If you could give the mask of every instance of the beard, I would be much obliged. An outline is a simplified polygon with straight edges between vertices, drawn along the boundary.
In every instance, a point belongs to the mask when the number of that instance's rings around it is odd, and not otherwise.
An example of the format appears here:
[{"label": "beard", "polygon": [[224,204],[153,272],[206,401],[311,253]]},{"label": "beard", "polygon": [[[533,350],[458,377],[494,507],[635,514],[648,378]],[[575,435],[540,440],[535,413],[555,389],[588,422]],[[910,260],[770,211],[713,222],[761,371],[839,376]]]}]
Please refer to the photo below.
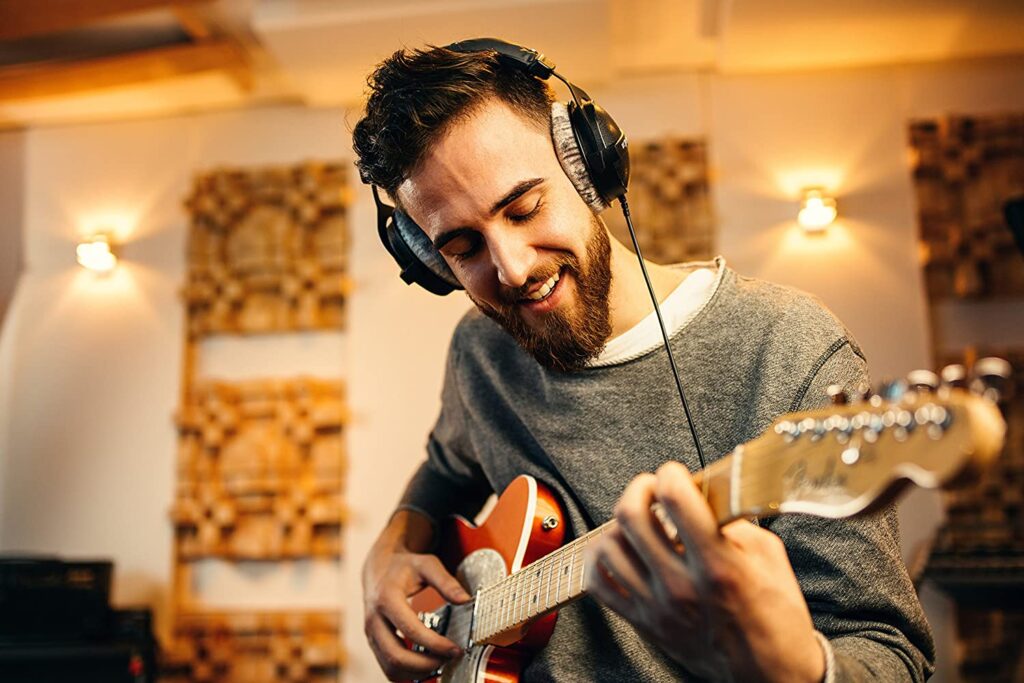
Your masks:
[{"label": "beard", "polygon": [[[504,328],[522,348],[532,355],[542,367],[561,372],[578,371],[599,355],[611,333],[610,314],[608,297],[611,281],[610,258],[610,243],[604,226],[596,216],[591,216],[591,235],[586,246],[586,264],[581,264],[578,258],[570,254],[561,254],[537,276],[531,276],[527,283],[517,288],[501,288],[497,308],[470,297],[480,310]],[[519,305],[531,287],[550,278],[555,273],[564,269],[573,275],[576,284],[577,298],[574,305],[564,310],[553,310],[544,314],[532,325],[521,316]]]}]

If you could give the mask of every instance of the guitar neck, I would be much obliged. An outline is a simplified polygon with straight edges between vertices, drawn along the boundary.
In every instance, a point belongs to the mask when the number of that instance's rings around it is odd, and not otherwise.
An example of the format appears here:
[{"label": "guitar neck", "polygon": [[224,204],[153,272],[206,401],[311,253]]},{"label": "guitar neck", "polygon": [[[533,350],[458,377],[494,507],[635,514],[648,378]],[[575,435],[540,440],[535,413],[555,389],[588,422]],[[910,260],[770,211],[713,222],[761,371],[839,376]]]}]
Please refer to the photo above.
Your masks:
[{"label": "guitar neck", "polygon": [[[495,584],[483,589],[477,593],[477,604],[473,630],[473,642],[483,643],[513,631],[517,631],[544,614],[555,611],[586,595],[586,580],[584,568],[584,559],[588,546],[617,524],[616,520],[611,520]],[[721,525],[737,517],[729,504],[738,502],[733,490],[740,490],[740,461],[732,454],[721,459],[693,476]]]},{"label": "guitar neck", "polygon": [[[886,402],[874,396],[867,402],[787,415],[774,423],[772,428],[693,476],[720,526],[743,516],[765,517],[792,511],[836,518],[851,516],[892,498],[910,480],[919,485],[935,489],[972,466],[976,468],[996,457],[1002,447],[1005,424],[994,402],[959,389],[945,387],[937,392],[909,393],[898,402]],[[472,632],[474,642],[486,643],[520,630],[532,621],[585,595],[584,556],[589,545],[616,525],[614,519],[478,593]],[[654,513],[674,536],[668,517],[655,505]]]}]

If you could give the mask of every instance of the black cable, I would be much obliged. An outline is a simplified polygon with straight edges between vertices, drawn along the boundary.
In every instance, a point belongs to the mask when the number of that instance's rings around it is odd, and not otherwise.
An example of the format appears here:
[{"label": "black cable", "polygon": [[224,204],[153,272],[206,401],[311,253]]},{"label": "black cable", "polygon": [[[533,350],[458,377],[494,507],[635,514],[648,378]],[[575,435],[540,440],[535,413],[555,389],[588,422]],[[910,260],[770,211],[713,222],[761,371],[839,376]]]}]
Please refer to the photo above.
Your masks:
[{"label": "black cable", "polygon": [[620,202],[634,248],[640,264],[642,273],[651,298],[663,338],[669,362],[684,412],[697,452],[700,464],[702,469],[706,468],[704,456],[687,403],[680,378],[670,346],[669,339],[662,316],[658,299],[649,277],[632,222],[627,200],[625,195],[622,195]]}]

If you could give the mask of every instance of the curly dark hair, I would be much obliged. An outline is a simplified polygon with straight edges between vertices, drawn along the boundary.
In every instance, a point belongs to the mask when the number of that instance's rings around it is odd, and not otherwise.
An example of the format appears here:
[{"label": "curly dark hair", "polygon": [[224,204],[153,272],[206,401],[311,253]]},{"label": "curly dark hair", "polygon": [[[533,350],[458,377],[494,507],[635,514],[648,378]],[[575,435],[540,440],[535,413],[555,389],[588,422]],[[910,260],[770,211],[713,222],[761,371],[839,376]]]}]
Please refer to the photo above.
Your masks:
[{"label": "curly dark hair", "polygon": [[363,182],[376,185],[393,197],[397,188],[412,173],[430,145],[455,121],[467,115],[489,98],[498,98],[514,110],[547,129],[549,122],[552,93],[544,82],[517,69],[499,64],[497,53],[493,51],[461,53],[442,47],[431,46],[426,49],[399,50],[382,62],[368,78],[369,93],[365,115],[353,128],[353,147],[357,157],[356,164]]}]

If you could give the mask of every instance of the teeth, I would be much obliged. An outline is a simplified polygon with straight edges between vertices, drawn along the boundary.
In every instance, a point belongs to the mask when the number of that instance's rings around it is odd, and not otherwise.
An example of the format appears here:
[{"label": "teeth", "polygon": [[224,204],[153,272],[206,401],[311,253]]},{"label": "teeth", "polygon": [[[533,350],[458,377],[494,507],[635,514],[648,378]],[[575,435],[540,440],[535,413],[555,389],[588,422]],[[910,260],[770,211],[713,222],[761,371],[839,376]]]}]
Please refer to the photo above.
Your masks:
[{"label": "teeth", "polygon": [[559,279],[559,275],[557,271],[553,276],[546,281],[539,289],[527,295],[527,298],[533,301],[539,301],[547,297],[554,288]]}]

